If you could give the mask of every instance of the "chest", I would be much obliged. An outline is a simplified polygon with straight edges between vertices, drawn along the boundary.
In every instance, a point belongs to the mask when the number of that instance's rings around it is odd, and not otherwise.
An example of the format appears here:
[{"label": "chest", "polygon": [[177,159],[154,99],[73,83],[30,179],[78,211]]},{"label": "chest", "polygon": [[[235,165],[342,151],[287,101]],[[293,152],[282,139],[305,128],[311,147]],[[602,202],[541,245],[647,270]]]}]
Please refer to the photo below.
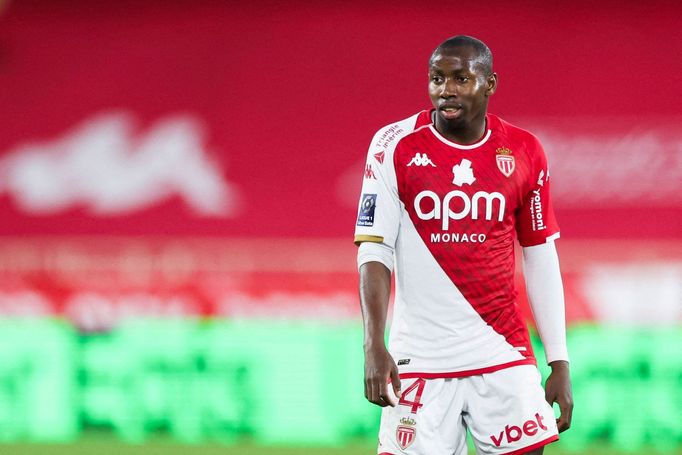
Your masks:
[{"label": "chest", "polygon": [[400,196],[404,203],[412,205],[426,198],[446,205],[450,203],[460,204],[460,211],[472,210],[477,207],[476,202],[495,201],[507,212],[513,211],[522,204],[525,196],[530,189],[529,181],[531,173],[531,166],[525,155],[498,142],[493,141],[471,150],[455,148],[438,142],[420,141],[412,141],[401,145],[395,156],[395,164]]}]

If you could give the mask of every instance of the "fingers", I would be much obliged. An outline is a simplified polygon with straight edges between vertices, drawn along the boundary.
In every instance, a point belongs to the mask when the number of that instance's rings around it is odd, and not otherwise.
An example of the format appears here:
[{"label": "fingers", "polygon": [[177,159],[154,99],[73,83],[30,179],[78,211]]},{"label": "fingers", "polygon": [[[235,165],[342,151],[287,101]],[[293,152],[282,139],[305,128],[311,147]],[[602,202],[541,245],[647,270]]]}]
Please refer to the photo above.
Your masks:
[{"label": "fingers", "polygon": [[365,397],[372,403],[382,407],[389,406],[395,406],[399,403],[400,389],[400,380],[397,366],[388,353],[384,352],[385,355],[378,355],[366,356],[365,373]]},{"label": "fingers", "polygon": [[555,402],[559,405],[560,415],[558,419],[556,419],[557,424],[557,428],[560,433],[570,428],[572,416],[573,403],[571,397],[562,396],[558,396],[558,394],[552,390],[546,390],[546,399],[550,406]]},{"label": "fingers", "polygon": [[392,384],[393,380],[392,379],[393,374],[391,372],[391,378],[386,380],[381,383],[380,388],[380,397],[383,401],[385,403],[393,407],[397,406],[398,400],[395,393],[394,388]]},{"label": "fingers", "polygon": [[365,379],[365,398],[372,403],[382,407],[389,406],[395,406],[398,402],[392,396],[393,389],[388,386],[389,382],[384,375],[377,375]]},{"label": "fingers", "polygon": [[369,388],[369,393],[370,394],[366,395],[368,401],[382,407],[386,406],[386,402],[384,400],[381,396],[381,393],[377,384],[372,380],[368,386]]},{"label": "fingers", "polygon": [[559,432],[562,432],[570,428],[572,417],[572,413],[573,405],[572,400],[565,398],[561,399],[556,400],[559,405],[561,414],[557,421],[557,427]]},{"label": "fingers", "polygon": [[552,372],[547,379],[545,386],[545,395],[547,402],[551,405],[556,402],[559,406],[560,410],[560,417],[556,420],[558,432],[562,432],[570,428],[572,417],[573,404],[571,383],[568,368],[568,363],[564,361],[552,362]]},{"label": "fingers", "polygon": [[391,370],[391,377],[392,391],[394,395],[395,399],[395,403],[393,406],[397,405],[400,399],[401,395],[401,382],[398,371],[397,366],[393,365],[393,367]]},{"label": "fingers", "polygon": [[365,379],[365,396],[370,402],[379,406],[384,407],[388,404],[382,396],[385,392],[382,392],[381,387],[381,381],[375,377]]},{"label": "fingers", "polygon": [[547,381],[545,391],[545,400],[551,405],[556,402],[559,406],[560,411],[560,415],[558,419],[556,419],[558,432],[562,432],[570,428],[572,417],[573,403],[570,382],[561,380],[561,378],[554,378],[551,374]]},{"label": "fingers", "polygon": [[389,380],[385,379],[383,380],[378,377],[367,378],[365,382],[365,398],[372,403],[382,407],[389,406],[395,407],[397,405],[400,398],[400,380],[397,374],[391,374],[391,379]]}]

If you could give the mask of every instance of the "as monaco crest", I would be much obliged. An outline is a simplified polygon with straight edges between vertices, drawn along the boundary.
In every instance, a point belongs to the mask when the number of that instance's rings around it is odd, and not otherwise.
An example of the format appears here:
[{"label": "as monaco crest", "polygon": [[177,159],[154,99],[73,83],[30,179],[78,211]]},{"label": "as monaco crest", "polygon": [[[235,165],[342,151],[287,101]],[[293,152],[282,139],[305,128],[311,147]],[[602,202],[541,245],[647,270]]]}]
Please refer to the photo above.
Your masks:
[{"label": "as monaco crest", "polygon": [[404,423],[407,425],[400,425],[397,427],[396,436],[397,441],[402,450],[404,450],[411,445],[415,438],[416,434],[416,428],[414,428],[415,423],[413,419],[408,418],[408,419],[403,418],[400,423]]},{"label": "as monaco crest", "polygon": [[508,178],[513,172],[515,168],[515,161],[512,155],[512,151],[505,147],[496,149],[497,154],[496,159],[497,166],[500,171]]},{"label": "as monaco crest", "polygon": [[415,437],[416,429],[412,427],[404,426],[398,426],[396,435],[397,441],[401,449],[405,450],[413,442]]}]

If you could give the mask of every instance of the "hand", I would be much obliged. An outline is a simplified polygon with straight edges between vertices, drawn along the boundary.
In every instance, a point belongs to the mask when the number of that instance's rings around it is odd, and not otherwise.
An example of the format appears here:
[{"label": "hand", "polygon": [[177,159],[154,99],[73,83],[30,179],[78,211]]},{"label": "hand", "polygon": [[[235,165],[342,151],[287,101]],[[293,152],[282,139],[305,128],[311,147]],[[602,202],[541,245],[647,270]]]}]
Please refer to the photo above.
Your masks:
[{"label": "hand", "polygon": [[383,345],[376,348],[369,348],[365,349],[365,396],[370,402],[383,407],[389,405],[395,407],[399,401],[401,384],[396,363]]},{"label": "hand", "polygon": [[558,431],[562,432],[570,428],[573,407],[572,390],[571,386],[568,361],[555,361],[550,363],[552,371],[548,378],[545,385],[545,397],[550,406],[554,403],[558,403],[560,410],[560,416],[557,420]]}]

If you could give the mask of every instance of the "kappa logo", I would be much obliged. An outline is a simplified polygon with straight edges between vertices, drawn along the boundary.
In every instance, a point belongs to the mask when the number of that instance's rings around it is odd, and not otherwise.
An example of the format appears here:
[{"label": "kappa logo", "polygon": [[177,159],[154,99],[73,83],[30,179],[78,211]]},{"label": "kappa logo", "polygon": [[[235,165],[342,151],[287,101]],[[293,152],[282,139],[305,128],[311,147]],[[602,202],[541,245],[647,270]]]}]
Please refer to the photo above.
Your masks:
[{"label": "kappa logo", "polygon": [[500,447],[505,436],[506,436],[506,443],[511,444],[520,440],[524,435],[529,436],[533,436],[537,434],[540,429],[544,431],[548,430],[547,426],[543,424],[543,417],[538,413],[535,414],[535,419],[530,419],[524,422],[521,427],[513,425],[505,425],[504,429],[496,436],[490,434],[490,438],[496,447]]},{"label": "kappa logo", "polygon": [[541,170],[541,171],[538,178],[537,183],[540,186],[544,186],[544,174],[545,176],[544,170]]},{"label": "kappa logo", "polygon": [[374,154],[374,158],[381,164],[383,164],[385,156],[385,152],[383,151]]},{"label": "kappa logo", "polygon": [[476,179],[473,174],[473,170],[471,167],[471,161],[467,159],[462,159],[460,164],[453,166],[453,184],[461,187],[465,184],[471,185]]},{"label": "kappa logo", "polygon": [[498,169],[507,177],[511,176],[515,169],[515,160],[512,155],[512,151],[505,147],[496,149],[497,156],[496,157],[496,161]]},{"label": "kappa logo", "polygon": [[27,142],[4,154],[0,160],[0,195],[8,195],[23,212],[37,216],[50,216],[80,207],[95,216],[106,217],[128,215],[142,211],[173,198],[180,198],[197,216],[232,217],[237,214],[240,197],[237,186],[224,179],[224,170],[207,147],[204,136],[205,124],[199,117],[189,115],[164,117],[139,132],[134,116],[127,112],[106,112],[89,118],[61,136],[45,141]]},{"label": "kappa logo", "polygon": [[427,166],[429,165],[433,167],[437,167],[436,166],[429,158],[426,153],[421,153],[417,152],[410,162],[406,165],[409,166],[413,165],[420,166]]},{"label": "kappa logo", "polygon": [[376,177],[373,171],[371,164],[367,164],[365,168],[364,174],[364,178],[367,179],[375,179],[376,181]]},{"label": "kappa logo", "polygon": [[414,419],[407,417],[409,418],[401,418],[400,421],[401,425],[398,426],[396,432],[396,439],[398,443],[402,450],[404,450],[408,447],[414,442],[416,435],[416,427],[415,429],[416,422]]}]

